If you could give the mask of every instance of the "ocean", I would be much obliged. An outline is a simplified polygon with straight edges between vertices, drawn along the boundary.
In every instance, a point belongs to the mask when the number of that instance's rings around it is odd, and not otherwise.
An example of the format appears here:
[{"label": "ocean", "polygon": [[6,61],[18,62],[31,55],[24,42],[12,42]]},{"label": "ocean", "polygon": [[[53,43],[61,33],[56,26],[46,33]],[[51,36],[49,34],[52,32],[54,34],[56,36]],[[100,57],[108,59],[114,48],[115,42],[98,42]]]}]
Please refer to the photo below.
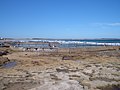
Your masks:
[{"label": "ocean", "polygon": [[100,46],[120,46],[120,39],[41,39],[37,40],[20,40],[16,42],[34,42],[32,43],[37,42],[42,42],[42,44],[37,43],[39,44],[22,44],[24,43],[17,45],[17,44],[13,46],[22,47],[32,47],[45,48],[49,48],[49,43],[53,43],[54,42],[58,44],[51,44],[55,47],[64,48],[72,48],[76,47],[74,48],[81,47],[85,47]]}]

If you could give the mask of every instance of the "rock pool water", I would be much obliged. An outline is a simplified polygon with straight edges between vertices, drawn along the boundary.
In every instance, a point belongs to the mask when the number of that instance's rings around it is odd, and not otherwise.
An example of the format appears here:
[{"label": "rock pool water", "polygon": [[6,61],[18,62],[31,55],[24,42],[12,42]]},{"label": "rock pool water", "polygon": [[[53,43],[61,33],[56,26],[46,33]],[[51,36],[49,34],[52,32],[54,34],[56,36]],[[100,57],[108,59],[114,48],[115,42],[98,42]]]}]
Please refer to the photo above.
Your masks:
[{"label": "rock pool water", "polygon": [[10,68],[16,66],[17,63],[15,62],[9,62],[5,64],[4,63],[3,67],[8,68]]}]

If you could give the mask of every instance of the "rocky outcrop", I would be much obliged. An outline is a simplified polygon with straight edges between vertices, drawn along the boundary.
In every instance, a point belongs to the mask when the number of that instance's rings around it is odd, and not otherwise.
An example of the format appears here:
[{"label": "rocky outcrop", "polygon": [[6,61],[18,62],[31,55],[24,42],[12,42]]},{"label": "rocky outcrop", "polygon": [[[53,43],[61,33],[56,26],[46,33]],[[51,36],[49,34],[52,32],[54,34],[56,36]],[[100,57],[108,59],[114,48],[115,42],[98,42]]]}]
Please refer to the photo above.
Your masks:
[{"label": "rocky outcrop", "polygon": [[6,63],[10,61],[7,57],[0,57],[0,66],[1,66]]},{"label": "rocky outcrop", "polygon": [[6,55],[10,52],[7,51],[0,51],[0,56]]}]

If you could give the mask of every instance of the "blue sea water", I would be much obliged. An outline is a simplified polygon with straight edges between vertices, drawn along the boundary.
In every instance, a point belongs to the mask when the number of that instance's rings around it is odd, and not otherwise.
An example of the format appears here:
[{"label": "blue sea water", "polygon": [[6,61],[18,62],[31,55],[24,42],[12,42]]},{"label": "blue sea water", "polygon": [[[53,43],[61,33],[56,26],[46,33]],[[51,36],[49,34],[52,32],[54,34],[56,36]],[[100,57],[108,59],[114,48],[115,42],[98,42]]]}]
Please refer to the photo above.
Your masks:
[{"label": "blue sea water", "polygon": [[67,41],[75,41],[88,42],[92,42],[105,43],[120,43],[120,39],[87,39],[89,40],[85,39],[87,40],[64,40]]},{"label": "blue sea water", "polygon": [[46,39],[42,40],[35,40],[21,41],[24,42],[46,42],[48,43],[38,44],[20,44],[19,47],[36,47],[45,48],[49,47],[49,43],[53,42],[57,42],[58,43],[54,46],[61,48],[77,47],[94,46],[120,46],[120,39]]}]

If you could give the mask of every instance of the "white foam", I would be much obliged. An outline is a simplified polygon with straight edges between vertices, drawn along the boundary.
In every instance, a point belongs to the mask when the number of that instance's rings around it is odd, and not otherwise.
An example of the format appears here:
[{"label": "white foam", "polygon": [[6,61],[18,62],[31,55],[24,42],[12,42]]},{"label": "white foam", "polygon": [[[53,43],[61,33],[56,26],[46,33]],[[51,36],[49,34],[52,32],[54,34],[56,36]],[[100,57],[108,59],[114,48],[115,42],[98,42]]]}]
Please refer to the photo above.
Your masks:
[{"label": "white foam", "polygon": [[115,46],[117,46],[115,45],[120,46],[120,43],[105,43],[93,42],[79,41],[71,41],[57,40],[20,40],[20,42],[24,42],[33,41],[37,42],[35,41],[46,42],[57,42],[61,44],[79,44],[92,45],[108,45]]}]

